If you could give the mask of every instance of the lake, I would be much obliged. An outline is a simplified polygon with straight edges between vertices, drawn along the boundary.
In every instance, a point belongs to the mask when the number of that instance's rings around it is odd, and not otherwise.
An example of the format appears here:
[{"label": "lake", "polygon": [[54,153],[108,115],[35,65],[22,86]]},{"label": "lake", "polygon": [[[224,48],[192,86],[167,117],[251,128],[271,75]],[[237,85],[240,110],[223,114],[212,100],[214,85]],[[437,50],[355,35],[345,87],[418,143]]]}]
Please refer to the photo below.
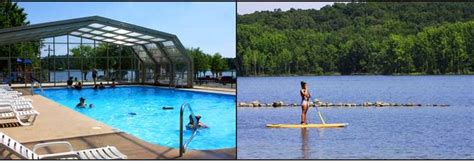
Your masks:
[{"label": "lake", "polygon": [[[264,126],[269,123],[299,123],[301,110],[297,107],[269,108],[238,108],[238,158],[243,159],[474,159],[474,113],[474,76],[326,76],[306,77],[243,77],[238,79],[238,102],[246,102],[256,100],[267,103],[279,100],[286,102],[299,102],[299,84],[301,80],[308,82],[312,96],[326,102],[347,102],[362,103],[366,101],[379,101],[405,103],[410,102],[425,104],[449,104],[449,107],[402,107],[366,108],[362,107],[342,108],[319,108],[328,123],[349,123],[349,127],[337,129],[271,129]],[[316,110],[312,109],[308,113],[308,119],[310,123],[319,123]]]}]

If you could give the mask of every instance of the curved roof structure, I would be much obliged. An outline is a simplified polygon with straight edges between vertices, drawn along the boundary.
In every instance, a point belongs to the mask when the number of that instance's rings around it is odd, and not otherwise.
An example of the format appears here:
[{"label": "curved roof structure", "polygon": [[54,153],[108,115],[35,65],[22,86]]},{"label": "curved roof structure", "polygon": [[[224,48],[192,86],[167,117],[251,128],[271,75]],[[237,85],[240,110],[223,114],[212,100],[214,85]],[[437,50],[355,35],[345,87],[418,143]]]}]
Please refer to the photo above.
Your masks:
[{"label": "curved roof structure", "polygon": [[[179,40],[176,35],[155,30],[98,16],[93,16],[59,21],[1,29],[0,30],[0,45],[12,44],[30,41],[37,41],[46,38],[65,35],[69,35],[79,37],[130,47],[134,49],[139,58],[149,57],[153,59],[153,63],[169,63],[173,64],[180,63],[185,63],[189,66],[188,70],[188,75],[192,76],[192,58],[186,54],[186,50]],[[188,86],[192,84],[192,77],[190,81],[188,78]]]},{"label": "curved roof structure", "polygon": [[105,42],[127,46],[144,46],[151,43],[160,44],[156,47],[170,52],[165,52],[152,55],[160,56],[167,55],[168,60],[188,60],[190,59],[186,54],[182,45],[176,35],[171,34],[118,21],[98,16],[93,16],[91,17],[87,17],[60,21],[52,22],[2,29],[0,29],[0,45],[17,43],[27,41],[32,41],[50,37],[65,35],[70,35]]}]

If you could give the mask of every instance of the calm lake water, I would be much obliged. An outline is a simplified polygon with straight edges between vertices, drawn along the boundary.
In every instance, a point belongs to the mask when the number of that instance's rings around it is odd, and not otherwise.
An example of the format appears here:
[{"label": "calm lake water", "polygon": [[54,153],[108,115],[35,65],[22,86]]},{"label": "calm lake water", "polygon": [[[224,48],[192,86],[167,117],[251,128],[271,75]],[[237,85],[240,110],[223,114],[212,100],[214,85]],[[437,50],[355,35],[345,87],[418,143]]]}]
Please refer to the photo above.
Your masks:
[{"label": "calm lake water", "polygon": [[[357,107],[349,108],[319,108],[328,123],[349,123],[349,127],[338,129],[271,129],[264,126],[269,123],[299,123],[300,108],[238,108],[238,158],[243,159],[387,159],[474,159],[474,153],[474,86],[474,76],[320,76],[316,77],[274,77],[238,78],[238,102],[258,100],[262,102],[272,102],[278,100],[286,102],[299,102],[299,82],[303,80],[308,82],[313,97],[328,102],[347,102],[362,103],[366,101],[380,101],[404,103],[410,102],[425,104],[449,104],[449,107],[404,107],[370,108]],[[308,111],[308,119],[310,123],[318,123],[317,113],[315,109]]]}]

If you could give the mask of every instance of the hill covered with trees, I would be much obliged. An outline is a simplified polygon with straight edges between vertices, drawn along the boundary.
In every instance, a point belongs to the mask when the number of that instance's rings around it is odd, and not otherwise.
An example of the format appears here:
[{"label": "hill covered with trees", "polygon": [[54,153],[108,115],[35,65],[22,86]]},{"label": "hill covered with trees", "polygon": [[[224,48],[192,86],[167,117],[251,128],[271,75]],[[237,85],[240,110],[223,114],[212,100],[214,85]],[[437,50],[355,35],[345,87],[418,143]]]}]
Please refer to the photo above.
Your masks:
[{"label": "hill covered with trees", "polygon": [[439,74],[465,74],[474,72],[474,3],[351,3],[343,4],[337,3],[331,6],[326,6],[318,10],[313,9],[309,10],[292,9],[287,11],[276,10],[272,11],[264,11],[243,15],[237,15],[237,71],[241,76],[308,74]]}]

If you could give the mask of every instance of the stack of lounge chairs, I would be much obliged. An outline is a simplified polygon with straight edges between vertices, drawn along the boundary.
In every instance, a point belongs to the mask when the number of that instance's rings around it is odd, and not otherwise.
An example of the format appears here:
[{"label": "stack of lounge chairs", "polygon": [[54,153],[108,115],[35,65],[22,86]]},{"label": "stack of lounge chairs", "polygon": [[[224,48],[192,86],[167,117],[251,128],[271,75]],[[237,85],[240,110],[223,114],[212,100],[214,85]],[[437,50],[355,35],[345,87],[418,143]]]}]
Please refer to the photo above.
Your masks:
[{"label": "stack of lounge chairs", "polygon": [[32,100],[22,97],[22,93],[17,91],[13,91],[9,86],[1,85],[0,88],[0,120],[14,120],[23,126],[30,126],[35,122],[36,118],[40,113],[34,110],[32,104],[31,105]]}]

